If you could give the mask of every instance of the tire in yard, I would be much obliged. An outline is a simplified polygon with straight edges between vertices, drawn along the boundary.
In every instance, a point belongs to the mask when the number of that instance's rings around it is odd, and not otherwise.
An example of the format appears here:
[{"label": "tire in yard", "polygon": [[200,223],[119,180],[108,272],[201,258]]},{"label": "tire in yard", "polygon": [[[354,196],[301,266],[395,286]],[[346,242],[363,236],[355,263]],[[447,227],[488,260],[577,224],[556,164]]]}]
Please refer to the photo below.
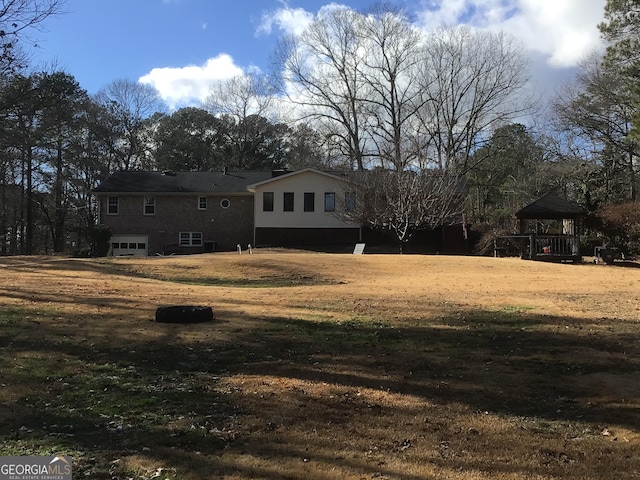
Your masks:
[{"label": "tire in yard", "polygon": [[180,305],[176,306],[162,306],[157,308],[156,313],[156,322],[165,323],[198,323],[211,321],[214,320],[212,308],[204,306],[195,306]]}]

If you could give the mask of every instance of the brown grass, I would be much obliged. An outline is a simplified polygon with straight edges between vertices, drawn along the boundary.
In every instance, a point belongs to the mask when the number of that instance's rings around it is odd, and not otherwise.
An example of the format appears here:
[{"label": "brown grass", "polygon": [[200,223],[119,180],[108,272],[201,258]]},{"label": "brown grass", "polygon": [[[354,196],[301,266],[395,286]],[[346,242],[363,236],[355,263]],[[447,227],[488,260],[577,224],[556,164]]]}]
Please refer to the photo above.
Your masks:
[{"label": "brown grass", "polygon": [[[68,454],[74,457],[75,478],[118,479],[184,478],[341,479],[628,479],[640,477],[640,268],[612,266],[543,264],[512,259],[400,255],[339,255],[259,250],[253,255],[221,254],[144,259],[122,258],[108,260],[22,257],[0,260],[0,454]],[[208,305],[214,308],[215,322],[186,325],[154,323],[155,308],[172,304]]]}]

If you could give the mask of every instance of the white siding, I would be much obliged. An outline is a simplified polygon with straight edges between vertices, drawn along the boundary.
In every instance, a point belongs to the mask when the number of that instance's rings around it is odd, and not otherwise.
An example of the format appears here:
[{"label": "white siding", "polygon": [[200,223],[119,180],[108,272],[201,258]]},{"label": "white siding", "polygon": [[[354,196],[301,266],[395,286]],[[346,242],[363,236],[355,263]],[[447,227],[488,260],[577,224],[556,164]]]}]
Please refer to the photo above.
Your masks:
[{"label": "white siding", "polygon": [[[255,186],[255,227],[290,228],[354,228],[353,224],[346,223],[337,217],[335,212],[324,212],[324,192],[336,192],[336,209],[340,209],[344,203],[345,189],[346,183],[340,179],[311,170],[307,170],[289,175],[278,177]],[[312,191],[315,195],[315,207],[313,212],[304,212],[304,194]],[[274,192],[273,211],[263,212],[263,192]],[[294,196],[294,211],[284,211],[283,198],[285,192],[292,192]]]}]

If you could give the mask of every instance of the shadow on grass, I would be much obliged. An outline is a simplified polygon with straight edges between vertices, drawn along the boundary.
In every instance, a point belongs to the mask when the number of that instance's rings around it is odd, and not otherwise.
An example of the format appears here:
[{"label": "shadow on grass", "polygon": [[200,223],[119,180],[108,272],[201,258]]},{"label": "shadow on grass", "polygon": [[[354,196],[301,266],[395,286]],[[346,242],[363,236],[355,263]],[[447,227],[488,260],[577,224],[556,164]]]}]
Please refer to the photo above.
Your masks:
[{"label": "shadow on grass", "polygon": [[[173,274],[167,271],[161,274],[151,272],[146,269],[138,269],[135,264],[127,263],[120,263],[112,258],[93,259],[89,261],[82,259],[56,258],[17,258],[7,257],[0,266],[0,271],[20,273],[36,269],[41,273],[55,274],[62,271],[75,273],[86,272],[108,275],[116,275],[136,279],[140,278],[191,285],[236,287],[251,288],[276,288],[311,285],[330,285],[342,282],[316,275],[311,275],[306,271],[301,271],[286,264],[275,261],[265,261],[260,264],[260,268],[266,272],[258,278],[249,278],[245,276],[236,277],[200,276],[196,274],[184,275],[184,266]],[[147,265],[152,264],[154,257],[144,259]]]},{"label": "shadow on grass", "polygon": [[[0,346],[5,353],[0,361],[3,394],[0,411],[0,439],[4,454],[35,454],[56,451],[77,456],[76,474],[93,478],[126,478],[133,467],[118,463],[121,457],[142,456],[164,464],[180,465],[177,479],[230,474],[264,478],[299,478],[295,471],[274,468],[272,459],[297,459],[302,470],[310,456],[322,468],[367,475],[425,478],[350,452],[349,437],[361,435],[376,439],[375,425],[387,425],[426,415],[434,439],[446,438],[432,432],[453,431],[435,405],[461,405],[466,411],[515,418],[530,430],[533,424],[543,437],[562,424],[566,435],[579,435],[587,425],[597,435],[604,427],[640,430],[638,375],[640,367],[637,325],[605,319],[600,330],[586,331],[577,319],[512,312],[464,311],[461,306],[456,313],[434,321],[424,320],[410,326],[399,326],[381,321],[320,322],[272,317],[251,319],[256,328],[239,329],[225,319],[230,312],[216,311],[217,321],[200,325],[170,326],[149,322],[142,327],[155,332],[154,341],[121,329],[87,338],[94,326],[86,319],[45,313],[37,325],[23,320],[28,310],[0,308]],[[481,470],[500,468],[503,473],[546,475],[548,466],[541,459],[533,466],[525,463],[496,466],[492,459],[467,461],[447,454],[453,442],[447,438],[434,446],[434,456],[426,459],[438,468]],[[358,395],[362,389],[415,398],[421,407],[392,407]],[[581,470],[569,463],[557,467],[566,478],[605,478],[587,464]],[[386,438],[377,449],[396,456],[404,455],[407,439]],[[261,392],[225,381],[236,376],[263,378]],[[328,385],[333,395],[310,395],[298,385]],[[232,334],[233,340],[207,339],[206,333],[223,328]],[[202,340],[181,341],[177,332],[202,332]],[[609,468],[609,478],[623,478],[630,465]],[[228,457],[261,459],[257,464],[228,461]],[[287,388],[276,386],[281,381],[293,381]],[[567,453],[549,451],[548,456],[554,458]],[[640,468],[640,460],[635,456],[631,468]],[[406,459],[411,465],[426,461],[422,459]]]}]

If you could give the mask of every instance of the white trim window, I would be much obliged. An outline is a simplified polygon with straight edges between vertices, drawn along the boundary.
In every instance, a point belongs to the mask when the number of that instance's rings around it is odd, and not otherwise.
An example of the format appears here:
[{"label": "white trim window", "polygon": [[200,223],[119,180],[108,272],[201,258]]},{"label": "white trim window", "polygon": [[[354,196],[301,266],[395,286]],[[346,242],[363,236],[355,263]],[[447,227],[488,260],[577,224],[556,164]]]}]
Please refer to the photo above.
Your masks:
[{"label": "white trim window", "polygon": [[205,196],[199,196],[198,199],[198,210],[206,210],[207,208],[207,197]]},{"label": "white trim window", "polygon": [[143,211],[144,215],[155,215],[156,211],[156,197],[154,196],[145,196],[144,199],[144,204]]},{"label": "white trim window", "polygon": [[203,236],[202,232],[179,232],[179,246],[203,246]]},{"label": "white trim window", "polygon": [[107,200],[107,215],[118,215],[119,213],[119,197],[117,196],[109,196]]}]

